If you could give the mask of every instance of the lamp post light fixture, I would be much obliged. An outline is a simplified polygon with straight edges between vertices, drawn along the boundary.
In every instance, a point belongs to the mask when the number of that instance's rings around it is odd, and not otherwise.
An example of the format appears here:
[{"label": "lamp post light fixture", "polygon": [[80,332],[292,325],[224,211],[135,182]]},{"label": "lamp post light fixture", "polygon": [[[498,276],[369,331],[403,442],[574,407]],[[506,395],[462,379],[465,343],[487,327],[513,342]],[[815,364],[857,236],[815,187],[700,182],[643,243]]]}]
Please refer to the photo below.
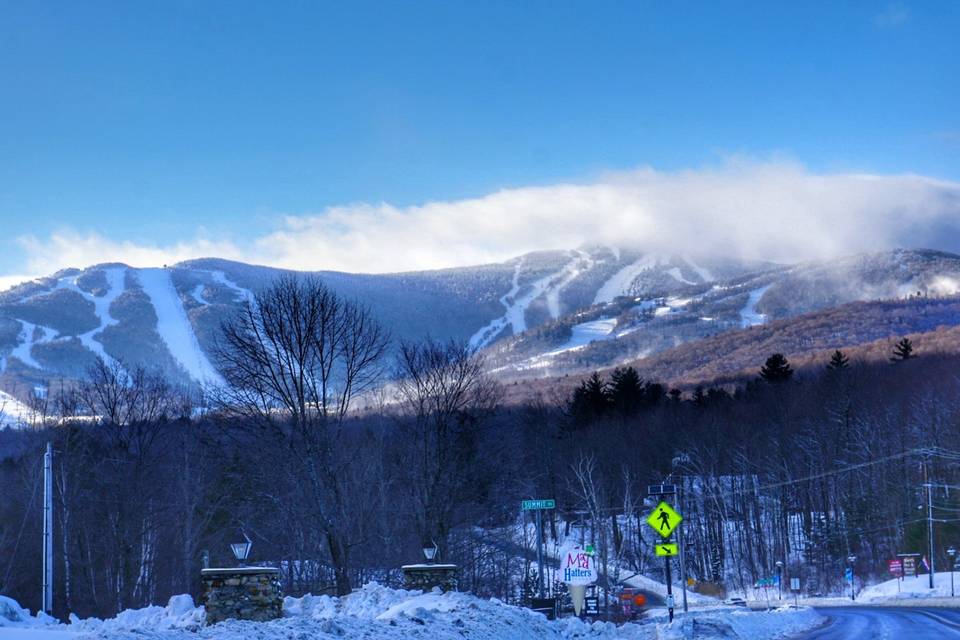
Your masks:
[{"label": "lamp post light fixture", "polygon": [[850,554],[852,555],[848,555],[847,560],[850,566],[850,574],[851,596],[851,600],[855,600],[854,581],[854,565],[857,559],[856,555]]},{"label": "lamp post light fixture", "polygon": [[245,532],[241,532],[246,542],[230,543],[231,550],[236,560],[239,562],[240,566],[244,566],[244,562],[247,560],[252,544],[252,542]]},{"label": "lamp post light fixture", "polygon": [[428,543],[424,543],[422,550],[425,557],[429,564],[434,564],[438,555],[439,549],[436,543],[432,540]]},{"label": "lamp post light fixture", "polygon": [[777,569],[778,583],[778,600],[782,600],[782,593],[783,571],[784,563],[779,560],[774,563]]},{"label": "lamp post light fixture", "polygon": [[955,562],[957,554],[957,549],[952,545],[947,549],[947,553],[951,560],[951,597],[955,597],[954,584],[954,576]]}]

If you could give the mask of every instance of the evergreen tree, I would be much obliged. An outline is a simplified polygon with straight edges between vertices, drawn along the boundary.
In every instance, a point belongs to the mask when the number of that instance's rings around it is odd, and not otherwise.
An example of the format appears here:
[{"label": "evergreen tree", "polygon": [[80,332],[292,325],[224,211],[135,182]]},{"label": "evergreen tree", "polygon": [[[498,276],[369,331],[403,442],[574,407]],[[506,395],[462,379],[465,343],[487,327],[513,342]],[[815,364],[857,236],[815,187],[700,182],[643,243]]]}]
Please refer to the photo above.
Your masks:
[{"label": "evergreen tree", "polygon": [[702,386],[697,386],[695,389],[692,400],[698,406],[704,406],[707,401],[707,397]]},{"label": "evergreen tree", "polygon": [[644,399],[644,383],[635,369],[629,366],[622,368],[616,368],[612,373],[609,388],[610,401],[613,409],[621,415],[627,417],[635,415],[638,411]]},{"label": "evergreen tree", "polygon": [[849,366],[849,359],[841,350],[835,350],[832,355],[829,362],[826,367],[830,371],[837,371],[847,369]]},{"label": "evergreen tree", "polygon": [[578,425],[586,425],[606,415],[611,406],[611,400],[608,383],[601,378],[598,373],[594,372],[589,379],[583,380],[574,392],[570,407],[570,414]]},{"label": "evergreen tree", "polygon": [[907,338],[905,337],[898,341],[894,348],[892,357],[890,358],[891,362],[901,362],[914,357],[912,342]]},{"label": "evergreen tree", "polygon": [[760,377],[767,382],[773,384],[782,383],[790,380],[793,374],[793,369],[784,355],[780,353],[773,353],[766,361],[760,372]]}]

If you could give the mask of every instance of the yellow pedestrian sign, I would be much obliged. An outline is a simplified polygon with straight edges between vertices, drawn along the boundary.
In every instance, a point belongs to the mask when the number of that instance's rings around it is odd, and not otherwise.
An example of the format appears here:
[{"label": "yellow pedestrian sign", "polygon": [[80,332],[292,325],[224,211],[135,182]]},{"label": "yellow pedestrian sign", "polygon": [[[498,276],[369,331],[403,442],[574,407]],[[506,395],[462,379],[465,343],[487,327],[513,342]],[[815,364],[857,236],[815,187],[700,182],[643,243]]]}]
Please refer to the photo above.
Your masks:
[{"label": "yellow pedestrian sign", "polygon": [[646,521],[655,531],[665,538],[669,537],[682,520],[682,516],[678,513],[665,501],[661,501],[648,517]]},{"label": "yellow pedestrian sign", "polygon": [[657,543],[655,546],[655,552],[657,557],[666,557],[678,555],[678,545],[673,543]]}]

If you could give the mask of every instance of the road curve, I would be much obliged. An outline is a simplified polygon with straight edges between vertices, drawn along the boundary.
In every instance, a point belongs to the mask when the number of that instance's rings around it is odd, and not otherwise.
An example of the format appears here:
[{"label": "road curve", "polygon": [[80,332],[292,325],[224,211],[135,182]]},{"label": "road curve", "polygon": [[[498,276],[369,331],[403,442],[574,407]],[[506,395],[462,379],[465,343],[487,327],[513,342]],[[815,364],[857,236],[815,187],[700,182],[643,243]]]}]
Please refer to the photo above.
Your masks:
[{"label": "road curve", "polygon": [[828,620],[825,625],[797,637],[797,640],[852,640],[856,639],[875,640],[939,640],[960,639],[960,609],[908,607],[899,608],[885,607],[845,607],[841,608],[817,608],[817,612]]}]

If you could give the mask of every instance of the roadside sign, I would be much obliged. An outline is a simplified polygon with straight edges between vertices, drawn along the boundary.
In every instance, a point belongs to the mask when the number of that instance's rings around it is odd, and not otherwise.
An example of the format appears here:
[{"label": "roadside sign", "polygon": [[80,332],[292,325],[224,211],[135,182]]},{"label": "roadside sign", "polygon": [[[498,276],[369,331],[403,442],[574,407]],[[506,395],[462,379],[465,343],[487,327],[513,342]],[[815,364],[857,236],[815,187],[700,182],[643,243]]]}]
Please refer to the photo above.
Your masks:
[{"label": "roadside sign", "polygon": [[757,588],[771,588],[776,585],[775,579],[771,577],[772,578],[762,578],[757,580],[754,586]]},{"label": "roadside sign", "polygon": [[547,510],[556,508],[556,504],[554,499],[534,499],[530,500],[522,500],[522,510]]},{"label": "roadside sign", "polygon": [[663,537],[668,538],[679,524],[682,520],[682,516],[677,512],[666,501],[661,501],[650,514],[646,520],[647,524]]},{"label": "roadside sign", "polygon": [[800,579],[797,577],[792,577],[790,580],[790,587],[791,591],[800,592]]},{"label": "roadside sign", "polygon": [[666,557],[678,555],[678,545],[671,543],[657,543],[655,546],[655,552],[657,557]]},{"label": "roadside sign", "polygon": [[584,611],[585,615],[592,616],[599,616],[599,597],[594,596],[584,597]]},{"label": "roadside sign", "polygon": [[849,583],[853,583],[853,572],[852,568],[846,568],[845,571],[845,581]]},{"label": "roadside sign", "polygon": [[890,574],[898,578],[903,576],[903,562],[899,559],[892,559],[888,561],[888,570]]},{"label": "roadside sign", "polygon": [[559,557],[561,574],[561,581],[569,585],[587,585],[596,582],[598,575],[595,558],[578,545],[571,545],[561,549]]},{"label": "roadside sign", "polygon": [[903,558],[903,576],[916,576],[917,574],[916,558],[911,556],[907,556]]}]

